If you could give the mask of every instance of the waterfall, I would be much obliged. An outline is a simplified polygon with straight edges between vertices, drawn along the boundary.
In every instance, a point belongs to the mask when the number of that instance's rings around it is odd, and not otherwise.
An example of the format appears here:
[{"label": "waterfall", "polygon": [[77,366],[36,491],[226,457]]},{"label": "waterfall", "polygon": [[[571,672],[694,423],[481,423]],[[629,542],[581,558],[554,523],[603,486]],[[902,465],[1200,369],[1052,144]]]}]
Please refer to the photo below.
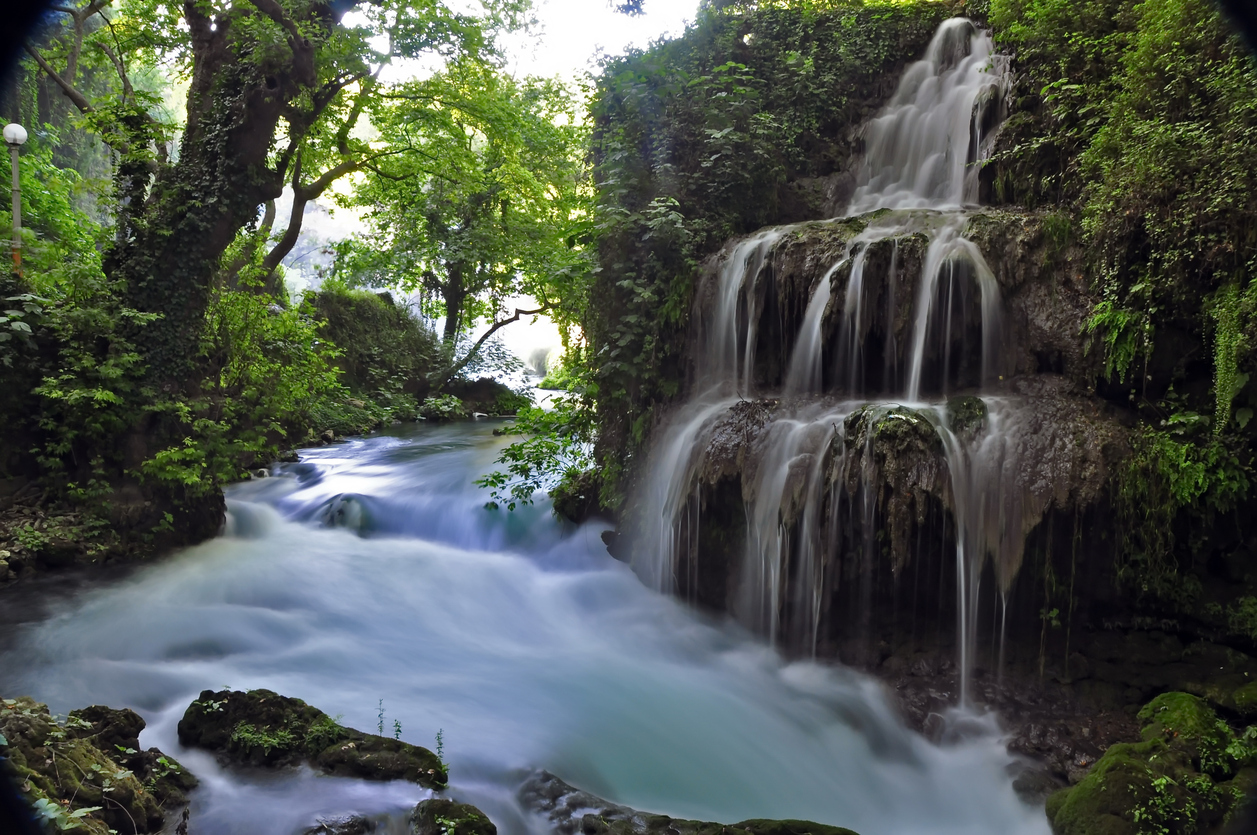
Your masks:
[{"label": "waterfall", "polygon": [[988,153],[990,135],[983,135],[990,108],[999,108],[1009,84],[1007,57],[994,53],[991,39],[966,18],[955,18],[942,23],[928,47],[925,58],[907,67],[890,102],[866,128],[865,139],[868,150],[858,174],[858,186],[847,212],[852,216],[882,208],[901,209],[917,208],[956,209],[977,203],[976,166]]},{"label": "waterfall", "polygon": [[[704,490],[720,478],[738,477],[746,527],[743,553],[737,558],[728,607],[743,624],[792,651],[816,654],[829,601],[842,581],[834,567],[843,559],[856,560],[864,584],[885,547],[879,525],[879,434],[882,422],[905,421],[936,437],[948,470],[942,491],[954,526],[958,656],[962,703],[968,699],[968,676],[976,651],[976,608],[983,565],[994,557],[1002,595],[1019,565],[1025,526],[1017,481],[1016,402],[984,393],[976,402],[986,412],[981,433],[957,423],[945,398],[960,389],[979,390],[1001,374],[1002,305],[997,277],[964,230],[977,200],[976,171],[988,152],[1009,82],[1007,57],[995,54],[990,37],[964,17],[942,23],[921,60],[908,66],[887,106],[864,127],[865,153],[858,166],[856,190],[844,218],[825,223],[858,223],[841,252],[814,282],[780,381],[756,379],[758,327],[778,248],[808,226],[770,228],[728,246],[696,304],[695,380],[690,397],[656,436],[638,495],[633,565],[645,583],[673,593],[685,575],[692,594],[703,555]],[[927,240],[905,333],[896,335],[897,299],[905,298],[902,242],[916,235]],[[743,444],[736,465],[714,461],[711,447]],[[890,248],[889,267],[873,256],[880,245]],[[884,331],[874,339],[873,323],[880,310]],[[827,323],[837,319],[837,338],[827,337]],[[866,602],[871,591],[852,590]]]}]

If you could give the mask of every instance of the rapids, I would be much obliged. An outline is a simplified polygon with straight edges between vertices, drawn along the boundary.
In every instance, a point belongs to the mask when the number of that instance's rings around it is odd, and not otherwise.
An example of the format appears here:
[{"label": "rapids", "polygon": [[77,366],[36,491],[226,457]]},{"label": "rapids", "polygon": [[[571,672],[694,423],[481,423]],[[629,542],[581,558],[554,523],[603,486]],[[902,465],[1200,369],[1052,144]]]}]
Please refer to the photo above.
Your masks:
[{"label": "rapids", "polygon": [[955,714],[953,741],[938,746],[903,728],[876,682],[840,667],[788,661],[731,621],[707,621],[677,600],[646,588],[627,566],[608,557],[595,523],[577,528],[555,520],[544,502],[513,515],[487,509],[473,478],[489,469],[501,443],[483,422],[399,430],[303,453],[301,464],[277,466],[277,477],[245,482],[229,490],[229,522],[223,536],[127,575],[72,586],[62,577],[0,595],[0,693],[32,695],[60,712],[93,703],[136,709],[149,723],[140,741],[174,755],[203,780],[193,797],[192,828],[199,835],[297,832],[323,814],[401,812],[427,794],[413,784],[377,784],[298,773],[236,772],[178,744],[174,726],[202,688],[267,688],[308,701],[360,729],[375,729],[382,699],[386,734],[400,721],[404,740],[431,747],[442,729],[453,796],[484,808],[505,835],[546,831],[515,800],[514,791],[530,768],[546,767],[572,784],[639,809],[727,823],[753,817],[809,819],[852,827],[863,835],[1047,833],[1043,811],[1020,803],[1009,785],[1010,764],[991,717]]}]

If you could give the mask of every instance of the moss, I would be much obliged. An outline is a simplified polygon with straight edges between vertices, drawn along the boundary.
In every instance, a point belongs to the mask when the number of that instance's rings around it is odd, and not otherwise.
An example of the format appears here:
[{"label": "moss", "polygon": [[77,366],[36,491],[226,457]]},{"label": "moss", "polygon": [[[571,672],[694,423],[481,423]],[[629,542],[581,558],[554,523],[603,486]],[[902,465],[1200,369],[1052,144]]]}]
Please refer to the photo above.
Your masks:
[{"label": "moss", "polygon": [[76,831],[102,835],[114,830],[139,833],[156,832],[163,827],[168,811],[186,802],[185,791],[195,785],[196,780],[174,761],[155,749],[139,752],[137,737],[145,722],[131,711],[116,711],[98,706],[75,712],[62,724],[56,721],[46,706],[28,698],[4,700],[0,707],[0,735],[8,741],[4,748],[5,759],[26,799],[79,822]]},{"label": "moss", "polygon": [[1203,699],[1180,691],[1159,695],[1141,709],[1138,716],[1144,726],[1141,733],[1145,740],[1163,739],[1189,755],[1199,770],[1216,777],[1230,776],[1236,764],[1234,758],[1227,750],[1234,737],[1230,729]]},{"label": "moss", "polygon": [[1156,697],[1139,711],[1138,718],[1144,723],[1143,734],[1146,740],[1155,736],[1168,735],[1192,739],[1203,738],[1214,738],[1217,734],[1217,715],[1203,699],[1183,692],[1169,692]]},{"label": "moss", "polygon": [[1257,720],[1257,682],[1252,682],[1233,691],[1231,698],[1235,711],[1246,721]]},{"label": "moss", "polygon": [[979,397],[970,395],[952,397],[947,402],[947,420],[952,430],[958,434],[971,436],[980,433],[985,429],[988,419],[988,412],[985,402]]},{"label": "moss", "polygon": [[483,812],[473,806],[446,799],[437,798],[424,801],[417,805],[410,816],[411,831],[417,835],[496,835],[496,827]]},{"label": "moss", "polygon": [[[1143,742],[1113,744],[1079,784],[1049,796],[1045,809],[1055,835],[1132,835],[1148,831],[1174,835],[1185,835],[1206,830],[1224,820],[1251,785],[1257,782],[1257,770],[1240,768],[1248,758],[1244,740],[1239,740],[1204,700],[1186,693],[1172,692],[1158,696],[1138,712],[1143,725]],[[1240,775],[1225,783],[1220,780],[1238,769]]]},{"label": "moss", "polygon": [[1123,743],[1111,746],[1086,777],[1075,786],[1052,795],[1046,805],[1055,835],[1135,835],[1134,810],[1140,800],[1145,800],[1151,795],[1153,774],[1147,763],[1152,759],[1168,754],[1168,747],[1160,739],[1137,743]]},{"label": "moss", "polygon": [[285,697],[268,690],[214,692],[206,690],[189,706],[178,726],[180,743],[214,751],[226,759],[249,765],[275,767],[305,764],[329,774],[375,780],[406,780],[430,788],[443,788],[448,780],[444,764],[429,750],[394,739],[364,733],[340,725],[325,713],[299,699]]}]

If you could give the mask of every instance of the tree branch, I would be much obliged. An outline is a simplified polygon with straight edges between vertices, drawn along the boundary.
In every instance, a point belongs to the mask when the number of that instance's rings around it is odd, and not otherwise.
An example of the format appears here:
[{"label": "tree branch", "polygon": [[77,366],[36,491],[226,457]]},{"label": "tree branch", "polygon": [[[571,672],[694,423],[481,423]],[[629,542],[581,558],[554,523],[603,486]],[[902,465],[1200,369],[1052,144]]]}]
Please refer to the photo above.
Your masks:
[{"label": "tree branch", "polygon": [[517,308],[511,317],[493,323],[460,360],[446,371],[440,373],[439,381],[433,383],[433,388],[438,390],[456,376],[476,355],[485,342],[489,339],[500,329],[518,320],[523,316],[544,314],[553,308],[552,304],[547,303],[534,310],[522,310]]},{"label": "tree branch", "polygon": [[83,113],[88,113],[94,111],[87,98],[56,72],[37,50],[27,44],[24,49],[30,54],[49,77],[57,84],[76,107]]},{"label": "tree branch", "polygon": [[274,0],[249,0],[250,3],[275,23],[287,31],[294,44],[306,41],[296,24],[287,14],[279,3]]},{"label": "tree branch", "polygon": [[114,66],[120,77],[123,87],[123,99],[124,103],[129,99],[134,99],[134,91],[130,82],[124,66],[121,60],[107,44],[97,42],[95,45],[105,53]]}]

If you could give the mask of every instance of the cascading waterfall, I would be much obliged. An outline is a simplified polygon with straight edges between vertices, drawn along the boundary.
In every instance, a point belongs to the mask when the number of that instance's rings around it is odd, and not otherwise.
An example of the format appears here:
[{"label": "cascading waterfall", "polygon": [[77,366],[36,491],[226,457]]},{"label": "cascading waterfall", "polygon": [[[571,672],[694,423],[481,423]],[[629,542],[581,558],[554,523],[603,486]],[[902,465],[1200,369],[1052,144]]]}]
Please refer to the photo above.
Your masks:
[{"label": "cascading waterfall", "polygon": [[859,170],[859,184],[847,212],[852,216],[880,209],[957,209],[977,203],[976,162],[986,157],[993,134],[983,128],[996,119],[1008,85],[1008,58],[994,53],[992,40],[966,18],[955,18],[942,23],[928,47],[924,58],[908,67],[888,105],[866,128],[865,139],[868,151]]},{"label": "cascading waterfall", "polygon": [[[866,432],[864,453],[855,457],[846,436],[848,419],[869,402],[871,304],[874,288],[884,288],[886,320],[893,323],[900,281],[900,240],[915,234],[929,239],[906,340],[901,342],[890,325],[880,339],[882,388],[904,380],[899,396],[938,434],[947,464],[955,542],[961,701],[966,701],[976,642],[976,605],[982,565],[994,556],[1002,592],[1020,563],[1023,531],[1016,497],[1016,404],[1008,398],[982,397],[989,415],[980,440],[954,426],[945,403],[925,401],[963,385],[952,370],[973,363],[953,350],[979,352],[978,385],[999,376],[1001,304],[998,282],[977,245],[964,237],[968,208],[977,204],[976,171],[989,149],[1009,82],[1007,57],[994,53],[991,38],[964,18],[942,23],[922,60],[908,67],[888,105],[865,128],[866,153],[858,171],[858,186],[842,222],[881,209],[891,210],[870,218],[814,285],[779,386],[783,401],[772,400],[773,381],[756,387],[756,344],[765,275],[771,275],[775,249],[802,227],[769,228],[733,245],[699,305],[701,332],[696,348],[694,393],[660,435],[651,454],[641,506],[642,547],[635,549],[634,567],[648,584],[672,592],[683,563],[693,577],[699,554],[700,477],[707,447],[734,419],[735,404],[758,397],[772,412],[756,443],[754,471],[742,473],[747,534],[731,608],[738,619],[774,642],[816,654],[827,598],[840,580],[832,569],[847,526],[861,530],[860,561],[875,560],[877,507],[874,432]],[[871,275],[870,251],[885,241],[892,247],[889,270]],[[840,315],[836,344],[825,344],[825,322]],[[900,418],[894,402],[872,401],[884,419]],[[965,318],[975,289],[980,313],[976,324]],[[967,337],[975,325],[981,331],[975,347]],[[853,478],[859,495],[843,497]]]}]

